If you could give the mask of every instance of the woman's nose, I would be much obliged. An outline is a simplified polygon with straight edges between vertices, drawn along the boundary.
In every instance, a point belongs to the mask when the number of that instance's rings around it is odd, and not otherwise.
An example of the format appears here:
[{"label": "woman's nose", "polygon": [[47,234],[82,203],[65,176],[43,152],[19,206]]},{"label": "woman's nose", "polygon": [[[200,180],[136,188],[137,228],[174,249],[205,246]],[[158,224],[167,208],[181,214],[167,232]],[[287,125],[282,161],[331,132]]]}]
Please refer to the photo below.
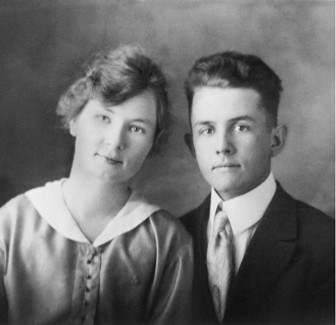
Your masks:
[{"label": "woman's nose", "polygon": [[107,131],[105,136],[105,140],[106,144],[114,149],[123,151],[127,146],[126,135],[126,131],[124,127],[122,126],[115,125],[111,125],[111,126]]}]

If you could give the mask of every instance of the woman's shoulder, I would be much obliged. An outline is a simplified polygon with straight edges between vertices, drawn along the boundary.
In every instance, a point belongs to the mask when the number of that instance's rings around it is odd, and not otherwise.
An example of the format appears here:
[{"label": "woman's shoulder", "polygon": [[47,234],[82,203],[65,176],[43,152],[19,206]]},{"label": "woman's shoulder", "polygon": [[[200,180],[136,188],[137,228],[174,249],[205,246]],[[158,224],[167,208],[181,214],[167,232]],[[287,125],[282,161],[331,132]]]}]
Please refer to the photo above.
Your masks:
[{"label": "woman's shoulder", "polygon": [[0,224],[8,223],[8,222],[12,223],[23,222],[29,218],[29,216],[37,216],[38,213],[35,201],[39,200],[39,201],[43,202],[44,200],[47,205],[46,194],[50,187],[56,187],[60,185],[61,180],[56,181],[50,182],[43,186],[31,189],[24,193],[20,194],[13,198],[3,205],[0,209]]},{"label": "woman's shoulder", "polygon": [[173,214],[166,210],[162,208],[160,208],[151,215],[150,218],[154,220],[153,221],[157,223],[161,223],[172,226],[173,227],[177,227],[179,228],[181,224],[178,217],[174,216]]},{"label": "woman's shoulder", "polygon": [[13,198],[0,208],[0,237],[4,240],[12,236],[11,234],[17,233],[21,231],[25,228],[27,224],[34,225],[33,219],[37,219],[38,217],[37,211],[28,197],[25,193],[23,193]]},{"label": "woman's shoulder", "polygon": [[0,208],[0,218],[2,218],[6,215],[11,215],[20,213],[20,212],[29,210],[33,208],[32,204],[25,192],[11,199]]},{"label": "woman's shoulder", "polygon": [[160,209],[152,214],[149,219],[149,222],[151,226],[160,238],[166,238],[170,240],[173,240],[182,244],[190,244],[191,238],[189,234],[183,225],[180,221],[178,217],[176,217],[169,212],[163,209]]}]

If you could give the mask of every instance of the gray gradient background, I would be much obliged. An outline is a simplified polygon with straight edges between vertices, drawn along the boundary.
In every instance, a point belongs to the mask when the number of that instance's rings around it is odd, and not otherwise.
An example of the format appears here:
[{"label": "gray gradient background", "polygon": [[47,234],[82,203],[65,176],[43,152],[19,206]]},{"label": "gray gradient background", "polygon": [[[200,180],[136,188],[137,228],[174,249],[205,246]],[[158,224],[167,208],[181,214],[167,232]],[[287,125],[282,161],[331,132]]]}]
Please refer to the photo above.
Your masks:
[{"label": "gray gradient background", "polygon": [[282,77],[284,90],[281,102],[279,120],[287,124],[289,129],[288,143],[282,154],[272,162],[275,176],[292,195],[334,216],[334,151],[335,147],[334,140],[334,1],[299,1],[274,0],[270,1],[152,0],[40,1],[25,1],[0,1],[0,8],[0,180],[0,204],[16,194],[54,179],[67,176],[70,167],[72,151],[72,139],[58,127],[54,111],[59,97],[73,79],[74,75],[86,58],[103,46],[113,46],[135,42],[144,46],[163,67],[170,79],[170,92],[176,121],[170,143],[165,155],[148,162],[135,183],[153,201],[162,205],[176,215],[180,215],[200,203],[209,190],[184,144],[183,135],[188,129],[186,102],[182,88],[186,73],[196,58],[224,50],[236,50],[261,56]]}]

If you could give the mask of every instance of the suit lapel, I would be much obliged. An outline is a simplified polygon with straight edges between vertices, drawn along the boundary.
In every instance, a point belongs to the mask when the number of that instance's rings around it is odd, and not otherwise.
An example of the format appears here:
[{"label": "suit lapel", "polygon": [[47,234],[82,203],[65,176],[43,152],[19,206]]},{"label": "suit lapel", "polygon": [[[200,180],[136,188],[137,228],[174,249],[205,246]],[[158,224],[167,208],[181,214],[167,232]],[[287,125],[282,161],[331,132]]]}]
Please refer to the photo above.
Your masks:
[{"label": "suit lapel", "polygon": [[277,184],[277,190],[249,245],[237,275],[230,298],[228,302],[226,318],[231,319],[233,315],[236,315],[237,310],[246,316],[258,306],[265,295],[291,260],[293,256],[295,247],[294,240],[297,234],[295,212],[295,202],[289,195],[285,193],[279,184]]}]

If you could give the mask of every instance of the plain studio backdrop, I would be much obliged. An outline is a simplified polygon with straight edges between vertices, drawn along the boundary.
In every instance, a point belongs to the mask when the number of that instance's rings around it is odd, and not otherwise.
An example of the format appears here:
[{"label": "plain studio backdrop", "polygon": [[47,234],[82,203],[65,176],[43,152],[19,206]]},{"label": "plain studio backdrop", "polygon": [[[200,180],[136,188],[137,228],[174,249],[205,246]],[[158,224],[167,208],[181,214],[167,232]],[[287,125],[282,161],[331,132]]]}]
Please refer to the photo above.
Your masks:
[{"label": "plain studio backdrop", "polygon": [[72,157],[72,139],[59,127],[55,113],[58,98],[74,79],[85,60],[96,51],[107,46],[116,47],[120,44],[137,43],[146,48],[153,58],[161,64],[170,81],[170,94],[175,120],[169,144],[164,155],[147,163],[135,183],[153,201],[160,204],[178,216],[199,204],[209,191],[209,187],[202,178],[184,143],[183,136],[188,130],[187,105],[183,89],[183,81],[188,70],[197,58],[220,51],[235,50],[258,55],[275,70],[282,80],[284,89],[279,109],[279,122],[286,123],[289,129],[287,147],[273,162],[273,170],[276,177],[292,195],[334,216],[334,149],[334,91],[334,1],[238,0],[220,1],[202,0],[130,0],[6,1],[1,0],[0,8],[0,205],[12,197],[33,187],[40,186],[47,181],[68,176]]}]

